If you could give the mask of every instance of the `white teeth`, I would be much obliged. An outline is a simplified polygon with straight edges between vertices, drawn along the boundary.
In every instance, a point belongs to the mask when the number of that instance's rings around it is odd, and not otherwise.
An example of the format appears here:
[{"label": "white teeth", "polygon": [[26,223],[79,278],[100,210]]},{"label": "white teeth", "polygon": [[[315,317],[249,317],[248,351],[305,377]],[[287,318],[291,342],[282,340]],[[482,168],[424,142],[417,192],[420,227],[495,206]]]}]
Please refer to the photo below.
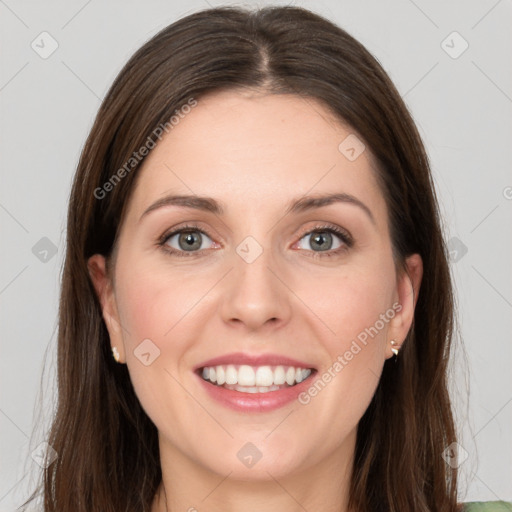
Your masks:
[{"label": "white teeth", "polygon": [[233,384],[237,384],[238,380],[237,381],[238,377],[237,371],[233,365],[228,365],[226,371],[225,376],[226,380],[226,384],[233,385]]},{"label": "white teeth", "polygon": [[225,382],[225,372],[223,367],[221,366],[217,366],[216,369],[217,384],[219,385],[223,385]]},{"label": "white teeth", "polygon": [[287,384],[291,386],[294,383],[295,379],[296,372],[294,367],[289,367],[286,373],[285,379],[286,379]]},{"label": "white teeth", "polygon": [[257,367],[256,376],[256,386],[271,386],[274,382],[274,375],[272,369],[268,366]]},{"label": "white teeth", "polygon": [[265,393],[271,391],[276,391],[282,388],[276,385],[269,386],[247,387],[236,385],[225,385],[224,388],[234,390],[247,393]]},{"label": "white teeth", "polygon": [[283,366],[277,366],[274,371],[274,384],[276,385],[280,385],[284,384],[286,379],[285,372]]},{"label": "white teeth", "polygon": [[295,376],[297,383],[298,383],[302,382],[305,378],[304,374],[302,369],[298,368],[296,371],[296,378]]},{"label": "white teeth", "polygon": [[242,386],[255,386],[255,373],[254,369],[250,366],[246,365],[241,365],[238,371],[238,384]]},{"label": "white teeth", "polygon": [[305,380],[311,373],[311,369],[307,369],[292,367],[285,367],[281,365],[273,367],[267,365],[263,366],[254,367],[247,365],[230,365],[221,365],[203,368],[202,373],[203,379],[224,387],[228,389],[234,389],[249,393],[253,393],[273,391],[282,388],[280,387],[292,386]]}]

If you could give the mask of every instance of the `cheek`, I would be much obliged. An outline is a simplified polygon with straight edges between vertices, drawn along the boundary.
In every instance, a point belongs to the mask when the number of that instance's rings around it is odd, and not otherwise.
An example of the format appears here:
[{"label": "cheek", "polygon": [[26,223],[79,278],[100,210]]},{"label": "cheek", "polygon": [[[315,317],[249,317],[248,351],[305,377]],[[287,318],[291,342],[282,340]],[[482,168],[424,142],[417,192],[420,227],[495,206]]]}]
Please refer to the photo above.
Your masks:
[{"label": "cheek", "polygon": [[204,290],[200,287],[193,285],[194,279],[188,279],[186,275],[182,275],[180,279],[153,268],[149,271],[132,267],[132,271],[124,273],[119,279],[122,285],[117,296],[119,307],[119,313],[127,328],[125,334],[125,340],[133,348],[145,338],[152,339],[161,349],[173,337],[173,333],[178,329],[181,321],[186,319],[204,294]]},{"label": "cheek", "polygon": [[330,422],[342,431],[348,427],[354,427],[365,412],[377,387],[384,362],[386,337],[390,319],[394,317],[393,300],[394,266],[389,261],[376,259],[371,262],[366,261],[360,265],[347,266],[338,272],[333,272],[324,277],[308,278],[299,294],[315,313],[312,320],[317,327],[318,338],[329,355],[330,362],[319,371],[319,382],[307,391],[299,402],[309,407],[312,416],[326,423]]},{"label": "cheek", "polygon": [[[298,293],[304,303],[313,313],[318,325],[323,325],[323,330],[318,334],[333,347],[343,348],[360,334],[365,332],[377,323],[379,333],[385,335],[387,324],[378,320],[392,306],[393,282],[394,273],[380,264],[373,265],[348,266],[327,274],[304,277]],[[359,337],[364,339],[364,334]]]},{"label": "cheek", "polygon": [[123,336],[127,365],[135,392],[144,410],[159,429],[172,424],[175,417],[192,408],[187,402],[191,399],[179,383],[183,381],[180,365],[188,348],[187,339],[182,330],[189,318],[188,314],[198,299],[193,293],[185,297],[186,283],[168,283],[153,267],[150,273],[141,265],[142,271],[131,266],[131,272],[119,273],[119,286],[117,295],[118,309],[124,325]]},{"label": "cheek", "polygon": [[133,384],[142,403],[146,405],[155,400],[155,391],[167,389],[167,393],[173,393],[169,373],[177,376],[178,366],[187,347],[185,343],[176,335],[193,303],[193,298],[184,297],[183,292],[179,285],[166,283],[162,277],[153,267],[151,271],[144,270],[149,267],[142,265],[140,267],[125,265],[125,269],[130,268],[130,273],[119,269],[118,280],[119,284],[116,295],[118,311],[123,327],[123,339],[128,367]]}]

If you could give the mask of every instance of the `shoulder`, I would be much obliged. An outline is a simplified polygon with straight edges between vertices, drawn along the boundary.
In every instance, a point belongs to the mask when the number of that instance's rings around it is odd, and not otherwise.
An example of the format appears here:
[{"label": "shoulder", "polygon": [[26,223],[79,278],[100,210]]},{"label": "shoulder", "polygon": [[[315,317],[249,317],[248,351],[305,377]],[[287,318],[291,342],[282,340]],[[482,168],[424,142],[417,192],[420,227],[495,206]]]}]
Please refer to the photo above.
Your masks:
[{"label": "shoulder", "polygon": [[488,501],[486,502],[470,502],[464,503],[461,512],[512,512],[512,502],[498,501]]}]

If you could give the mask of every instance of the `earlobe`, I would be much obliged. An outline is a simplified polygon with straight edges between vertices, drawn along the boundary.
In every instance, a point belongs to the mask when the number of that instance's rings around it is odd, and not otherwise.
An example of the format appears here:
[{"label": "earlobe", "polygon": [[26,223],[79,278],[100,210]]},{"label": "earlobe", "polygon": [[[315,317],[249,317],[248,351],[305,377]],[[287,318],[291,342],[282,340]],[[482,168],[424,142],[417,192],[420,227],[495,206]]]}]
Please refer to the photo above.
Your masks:
[{"label": "earlobe", "polygon": [[406,266],[405,271],[401,272],[397,277],[397,286],[396,290],[398,298],[395,310],[395,315],[391,321],[387,335],[389,340],[394,341],[394,344],[387,340],[386,353],[386,359],[392,357],[397,349],[400,350],[413,324],[415,307],[417,303],[423,272],[423,264],[420,254],[413,254],[406,259]]},{"label": "earlobe", "polygon": [[105,256],[99,254],[95,254],[88,259],[88,271],[100,303],[104,320],[109,334],[111,346],[115,358],[117,362],[124,362],[124,346],[121,333],[120,321],[118,315],[114,292],[112,284],[111,277],[108,275]]}]

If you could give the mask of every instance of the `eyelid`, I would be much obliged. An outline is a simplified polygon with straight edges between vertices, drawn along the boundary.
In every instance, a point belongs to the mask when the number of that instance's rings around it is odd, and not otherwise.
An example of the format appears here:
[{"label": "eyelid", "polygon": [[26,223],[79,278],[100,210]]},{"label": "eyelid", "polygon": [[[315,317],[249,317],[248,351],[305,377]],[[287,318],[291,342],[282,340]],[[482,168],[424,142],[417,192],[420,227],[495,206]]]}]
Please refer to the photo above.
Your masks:
[{"label": "eyelid", "polygon": [[[305,236],[318,232],[327,231],[332,233],[342,241],[343,246],[339,248],[326,251],[314,251],[306,250],[307,253],[312,253],[311,257],[326,257],[335,256],[342,252],[347,250],[354,245],[354,240],[350,233],[345,229],[334,224],[324,222],[307,228],[303,228],[300,233],[296,242],[292,243],[295,245],[302,240]],[[183,226],[179,224],[168,230],[157,240],[157,245],[170,255],[187,256],[195,257],[203,255],[212,249],[204,249],[196,251],[183,251],[168,247],[167,242],[170,238],[183,232],[191,231],[192,232],[197,231],[211,239],[215,243],[212,237],[207,230],[202,228],[195,222],[185,222]]]},{"label": "eyelid", "polygon": [[342,240],[346,244],[351,247],[354,243],[354,240],[351,234],[345,229],[332,223],[326,222],[312,226],[314,227],[305,228],[302,230],[298,240],[299,241],[305,236],[317,232],[328,231],[332,232]]},{"label": "eyelid", "polygon": [[165,231],[157,240],[157,245],[161,247],[164,250],[172,255],[179,253],[182,255],[197,255],[207,250],[191,251],[187,254],[187,251],[180,251],[176,249],[172,248],[165,248],[166,245],[169,239],[183,232],[193,232],[197,231],[211,239],[213,243],[215,243],[212,237],[206,229],[200,227],[197,223],[192,221],[193,222],[186,222],[173,227]]},{"label": "eyelid", "polygon": [[210,238],[212,238],[207,229],[201,227],[198,222],[193,221],[188,222],[184,222],[170,228],[163,233],[158,239],[158,241],[164,241],[171,237],[179,233],[189,231],[196,231],[200,232],[204,234]]}]

